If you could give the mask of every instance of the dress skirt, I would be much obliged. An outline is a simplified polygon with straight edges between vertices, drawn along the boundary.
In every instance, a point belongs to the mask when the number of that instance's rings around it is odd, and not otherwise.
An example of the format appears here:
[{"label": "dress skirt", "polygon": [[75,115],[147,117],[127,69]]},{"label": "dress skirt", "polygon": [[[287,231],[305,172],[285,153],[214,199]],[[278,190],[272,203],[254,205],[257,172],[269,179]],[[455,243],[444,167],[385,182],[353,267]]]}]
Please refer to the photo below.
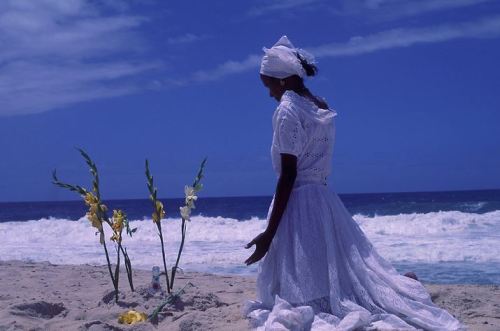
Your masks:
[{"label": "dress skirt", "polygon": [[[319,183],[295,184],[269,251],[260,263],[257,282],[258,301],[248,301],[243,312],[250,320],[253,327],[259,330],[450,330],[465,330],[460,322],[445,310],[434,305],[427,291],[420,282],[399,274],[390,263],[380,256],[338,197],[327,185]],[[274,197],[269,209],[268,220],[274,203]]]}]

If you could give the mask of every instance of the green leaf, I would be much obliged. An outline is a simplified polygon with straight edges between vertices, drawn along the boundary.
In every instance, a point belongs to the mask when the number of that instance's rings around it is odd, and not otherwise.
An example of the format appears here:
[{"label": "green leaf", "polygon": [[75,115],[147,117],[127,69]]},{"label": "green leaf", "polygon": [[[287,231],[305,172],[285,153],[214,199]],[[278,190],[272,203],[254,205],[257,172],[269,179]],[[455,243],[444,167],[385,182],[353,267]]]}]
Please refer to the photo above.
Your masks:
[{"label": "green leaf", "polygon": [[57,177],[56,169],[55,168],[52,172],[52,177],[54,182],[58,182],[59,181]]},{"label": "green leaf", "polygon": [[196,177],[193,184],[193,187],[195,187],[198,182],[203,178],[203,172],[207,159],[207,157],[205,157],[202,162],[199,169]]}]

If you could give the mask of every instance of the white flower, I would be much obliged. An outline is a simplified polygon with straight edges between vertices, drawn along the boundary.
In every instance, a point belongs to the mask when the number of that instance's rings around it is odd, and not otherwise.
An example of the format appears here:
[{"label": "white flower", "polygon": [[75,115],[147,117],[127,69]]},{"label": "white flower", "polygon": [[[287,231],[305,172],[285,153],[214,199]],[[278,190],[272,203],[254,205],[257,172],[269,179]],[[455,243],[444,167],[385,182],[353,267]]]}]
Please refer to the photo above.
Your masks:
[{"label": "white flower", "polygon": [[195,196],[195,189],[193,187],[186,185],[185,188],[185,194],[186,198],[189,196]]},{"label": "white flower", "polygon": [[195,209],[194,201],[192,200],[187,200],[186,202],[186,206],[191,209]]},{"label": "white flower", "polygon": [[180,211],[181,217],[185,220],[190,221],[190,217],[191,209],[187,206],[183,206],[185,207],[180,207]]},{"label": "white flower", "polygon": [[194,201],[196,201],[198,197],[195,195],[196,191],[195,188],[186,185],[185,188],[185,203],[188,208],[193,209],[195,208]]}]

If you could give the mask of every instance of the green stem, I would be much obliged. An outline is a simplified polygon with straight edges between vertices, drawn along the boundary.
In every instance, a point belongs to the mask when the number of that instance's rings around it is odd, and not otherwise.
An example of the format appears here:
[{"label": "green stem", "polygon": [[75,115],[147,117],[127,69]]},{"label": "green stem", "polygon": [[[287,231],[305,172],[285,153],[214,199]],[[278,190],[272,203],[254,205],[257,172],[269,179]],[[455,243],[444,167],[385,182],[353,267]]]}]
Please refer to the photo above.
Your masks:
[{"label": "green stem", "polygon": [[182,235],[178,253],[175,265],[173,269],[172,268],[171,281],[170,285],[171,283],[170,289],[173,289],[174,281],[180,258],[183,248],[185,240],[186,228],[186,222],[183,218],[182,220],[181,227],[181,233]]},{"label": "green stem", "polygon": [[186,287],[191,286],[195,286],[190,282],[188,282],[185,286],[174,294],[170,294],[163,303],[158,306],[148,317],[149,320],[151,320],[156,317],[157,317],[158,313],[163,309],[163,307],[172,302],[172,300],[178,297],[185,292]]},{"label": "green stem", "polygon": [[131,291],[134,292],[133,278],[131,262],[130,261],[127,251],[121,245],[121,251],[124,257],[124,262],[126,269],[127,274],[130,287]]},{"label": "green stem", "polygon": [[[106,244],[105,239],[103,239],[103,245],[106,257],[107,263],[108,268],[111,279],[116,291],[117,291],[115,284],[115,278],[114,278],[109,257],[109,255]],[[105,230],[101,229],[100,232],[101,237],[104,238],[105,238],[104,231]]]},{"label": "green stem", "polygon": [[167,287],[167,292],[170,293],[170,283],[167,270],[165,253],[164,244],[161,226],[161,220],[156,223],[158,228],[160,240],[161,242],[162,254],[164,269],[166,279]]},{"label": "green stem", "polygon": [[115,289],[115,302],[118,302],[118,291],[119,281],[120,263],[120,258],[121,252],[120,254],[121,243],[118,243],[117,256],[117,264],[115,270],[115,285],[114,283]]}]

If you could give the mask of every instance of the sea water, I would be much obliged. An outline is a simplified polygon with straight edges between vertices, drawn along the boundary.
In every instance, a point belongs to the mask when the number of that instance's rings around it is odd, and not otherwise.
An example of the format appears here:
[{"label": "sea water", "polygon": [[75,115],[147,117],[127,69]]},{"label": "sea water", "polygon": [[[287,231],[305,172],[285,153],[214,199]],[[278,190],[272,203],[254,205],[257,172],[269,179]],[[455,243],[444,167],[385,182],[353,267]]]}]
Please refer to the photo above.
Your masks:
[{"label": "sea water", "polygon": [[[352,194],[339,195],[354,218],[382,256],[389,260],[401,272],[414,271],[422,281],[440,283],[500,284],[500,190],[478,191]],[[105,258],[98,237],[85,216],[86,208],[82,201],[67,201],[63,202],[32,202],[0,203],[0,260],[48,261],[57,264],[105,264]],[[266,228],[266,217],[272,197],[258,197],[241,197],[199,198],[191,220],[187,226],[187,239],[180,265],[184,270],[228,274],[253,275],[256,271],[256,266],[246,267],[243,262],[252,251],[244,249],[245,244]],[[130,256],[133,267],[149,270],[155,265],[162,265],[160,244],[156,227],[151,219],[151,202],[147,200],[111,200],[105,201],[109,209],[124,209],[131,221],[131,227],[138,229],[132,238],[125,235],[124,243]],[[163,199],[168,217],[162,221],[168,264],[173,266],[180,241],[181,224],[178,209],[183,203],[183,199]],[[111,237],[110,230],[106,228],[106,237]]]}]

